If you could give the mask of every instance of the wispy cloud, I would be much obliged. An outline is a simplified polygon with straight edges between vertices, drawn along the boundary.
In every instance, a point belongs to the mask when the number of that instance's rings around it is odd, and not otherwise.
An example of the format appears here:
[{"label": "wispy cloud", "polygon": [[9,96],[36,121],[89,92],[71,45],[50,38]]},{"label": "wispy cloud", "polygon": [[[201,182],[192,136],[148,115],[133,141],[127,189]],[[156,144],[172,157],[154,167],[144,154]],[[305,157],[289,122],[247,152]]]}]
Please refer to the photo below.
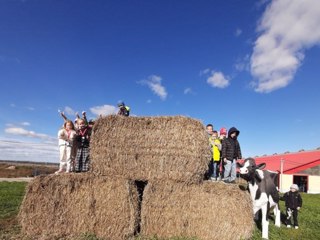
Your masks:
[{"label": "wispy cloud", "polygon": [[208,77],[207,82],[210,86],[218,88],[225,88],[229,86],[230,82],[230,81],[229,77],[225,76],[222,72],[218,72],[212,71],[211,73],[212,75]]},{"label": "wispy cloud", "polygon": [[240,72],[245,71],[250,71],[250,55],[247,55],[241,59],[239,58],[234,65],[235,69]]},{"label": "wispy cloud", "polygon": [[92,113],[98,116],[101,115],[109,115],[116,114],[117,112],[117,108],[115,106],[109,105],[102,105],[104,106],[99,106],[91,107],[90,110]]},{"label": "wispy cloud", "polygon": [[21,125],[24,126],[30,126],[30,123],[28,122],[21,122]]},{"label": "wispy cloud", "polygon": [[8,160],[25,161],[48,162],[54,162],[59,163],[59,154],[58,147],[57,143],[38,143],[24,142],[16,140],[0,139],[0,144],[1,160]]},{"label": "wispy cloud", "polygon": [[281,1],[272,1],[264,13],[258,27],[258,31],[260,35],[255,42],[251,59],[251,73],[255,80],[251,83],[256,92],[266,93],[271,92],[277,89],[285,87],[291,82],[298,68],[300,67],[305,56],[305,50],[314,46],[320,44],[320,30],[319,26],[320,18],[320,0],[283,0]]},{"label": "wispy cloud", "polygon": [[207,68],[203,70],[200,70],[199,76],[202,76],[208,74],[210,72],[210,68]]},{"label": "wispy cloud", "polygon": [[32,138],[36,138],[48,141],[56,141],[56,138],[50,136],[46,134],[39,133],[35,133],[37,132],[27,130],[21,127],[17,127],[11,126],[13,127],[9,127],[5,128],[4,132],[8,134],[10,134],[18,136],[28,137]]},{"label": "wispy cloud", "polygon": [[28,110],[33,111],[36,109],[33,107],[27,107]]},{"label": "wispy cloud", "polygon": [[242,34],[242,30],[239,28],[238,27],[235,31],[234,35],[237,37],[241,35]]},{"label": "wispy cloud", "polygon": [[138,83],[143,85],[147,85],[152,91],[155,94],[160,97],[161,100],[165,100],[166,99],[168,94],[165,87],[162,84],[162,79],[160,76],[154,75],[152,75],[147,78],[149,79],[139,81]]},{"label": "wispy cloud", "polygon": [[196,93],[191,89],[193,88],[188,87],[184,89],[184,94],[190,94],[194,95]]},{"label": "wispy cloud", "polygon": [[63,111],[65,113],[69,115],[73,115],[73,117],[76,113],[76,111],[70,107],[68,106],[66,106]]}]

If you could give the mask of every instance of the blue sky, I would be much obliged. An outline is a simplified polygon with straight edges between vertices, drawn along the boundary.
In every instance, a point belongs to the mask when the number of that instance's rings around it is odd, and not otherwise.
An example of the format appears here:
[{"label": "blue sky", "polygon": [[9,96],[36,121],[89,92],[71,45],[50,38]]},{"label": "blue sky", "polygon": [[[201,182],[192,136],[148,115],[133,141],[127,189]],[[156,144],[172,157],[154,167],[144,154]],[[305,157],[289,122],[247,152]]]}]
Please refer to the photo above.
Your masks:
[{"label": "blue sky", "polygon": [[117,102],[123,99],[131,108],[133,116],[150,116],[185,115],[214,125],[215,129],[237,127],[240,131],[239,139],[244,157],[289,151],[310,150],[319,147],[320,61],[320,0],[282,0],[278,1],[226,0],[128,0],[108,1],[70,0],[66,1],[50,0],[1,0],[0,5],[0,77],[1,81],[0,110],[0,159],[58,162],[57,132],[63,122],[57,110],[64,111],[71,120],[76,112],[86,111],[89,118],[94,118],[100,114],[111,114],[115,112]]}]

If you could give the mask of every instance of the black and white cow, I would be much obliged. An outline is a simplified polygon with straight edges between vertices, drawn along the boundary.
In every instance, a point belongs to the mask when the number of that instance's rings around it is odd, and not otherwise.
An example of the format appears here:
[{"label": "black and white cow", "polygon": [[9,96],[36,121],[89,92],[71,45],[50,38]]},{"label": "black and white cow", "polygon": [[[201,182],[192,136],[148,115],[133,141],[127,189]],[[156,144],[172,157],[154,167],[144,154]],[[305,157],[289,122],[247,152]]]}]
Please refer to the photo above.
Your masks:
[{"label": "black and white cow", "polygon": [[266,170],[261,170],[267,164],[263,163],[256,165],[254,158],[248,158],[242,163],[236,163],[240,171],[240,176],[248,182],[249,191],[253,202],[253,210],[256,218],[258,215],[258,211],[261,210],[262,214],[262,238],[268,239],[268,224],[269,226],[268,216],[270,209],[273,208],[275,217],[275,225],[280,228],[280,217],[279,200],[279,196],[277,184],[278,178],[278,173]]}]

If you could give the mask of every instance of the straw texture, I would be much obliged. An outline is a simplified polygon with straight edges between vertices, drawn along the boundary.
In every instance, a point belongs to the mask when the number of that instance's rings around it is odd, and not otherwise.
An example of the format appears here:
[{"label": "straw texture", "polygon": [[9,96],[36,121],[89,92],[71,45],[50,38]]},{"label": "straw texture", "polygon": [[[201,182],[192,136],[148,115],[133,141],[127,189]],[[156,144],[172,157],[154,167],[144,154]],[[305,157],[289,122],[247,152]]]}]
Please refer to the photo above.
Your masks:
[{"label": "straw texture", "polygon": [[249,194],[247,192],[241,191],[237,185],[228,185],[218,182],[204,182],[200,185],[186,185],[169,182],[156,182],[149,183],[145,190],[142,204],[141,217],[141,234],[144,236],[156,236],[160,238],[185,237],[189,238],[193,237],[204,240],[221,240],[250,239],[254,227],[252,206]]},{"label": "straw texture", "polygon": [[180,116],[170,117],[132,117],[109,116],[98,119],[95,124],[94,131],[91,142],[91,152],[92,170],[96,175],[121,176],[129,179],[140,180],[146,180],[165,179],[174,180],[178,182],[201,182],[206,171],[210,160],[210,150],[204,126],[201,122],[190,118]]},{"label": "straw texture", "polygon": [[26,194],[20,209],[19,217],[23,232],[34,239],[54,239],[66,237],[71,238],[82,233],[89,233],[94,234],[98,237],[114,239],[129,239],[133,237],[137,225],[138,213],[137,209],[138,203],[138,194],[136,188],[131,181],[120,179],[108,179],[105,177],[95,177],[91,174],[86,173],[82,174],[75,174],[51,175],[44,177],[38,177],[33,181],[29,183]]}]

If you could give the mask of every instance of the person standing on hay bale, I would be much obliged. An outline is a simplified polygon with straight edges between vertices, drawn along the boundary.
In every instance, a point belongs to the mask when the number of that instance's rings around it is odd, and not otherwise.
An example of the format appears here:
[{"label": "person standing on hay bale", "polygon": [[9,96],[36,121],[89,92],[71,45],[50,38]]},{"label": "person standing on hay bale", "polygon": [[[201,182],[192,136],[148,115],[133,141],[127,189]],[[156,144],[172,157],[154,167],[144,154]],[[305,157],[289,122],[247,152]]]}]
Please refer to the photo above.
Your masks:
[{"label": "person standing on hay bale", "polygon": [[213,133],[210,139],[212,148],[213,158],[213,172],[210,178],[211,181],[217,181],[219,168],[220,158],[220,154],[221,148],[222,146],[220,141],[218,137],[218,133],[217,131],[213,131]]},{"label": "person standing on hay bale", "polygon": [[286,201],[285,202],[287,218],[286,220],[287,228],[291,228],[291,218],[293,217],[294,224],[294,228],[297,229],[299,228],[298,221],[298,212],[302,206],[302,200],[301,196],[299,192],[299,188],[297,184],[292,184],[290,188],[290,191],[285,193],[283,197],[279,199]]},{"label": "person standing on hay bale", "polygon": [[[219,171],[219,180],[223,179],[224,177],[224,167],[223,160],[221,156],[222,156],[220,152],[220,156]],[[223,127],[220,130],[219,134],[219,138],[221,143],[221,150],[222,148],[222,143],[225,139],[227,135],[227,129]]]},{"label": "person standing on hay bale", "polygon": [[59,130],[58,135],[59,142],[60,160],[59,170],[54,173],[58,174],[64,172],[69,172],[73,170],[73,167],[75,155],[74,147],[75,149],[74,141],[76,137],[76,132],[74,128],[73,122],[70,120],[66,120],[64,123],[63,128]]},{"label": "person standing on hay bale", "polygon": [[130,107],[125,105],[125,103],[121,101],[121,102],[118,103],[118,106],[119,110],[117,114],[117,115],[126,116],[128,117],[130,114]]},{"label": "person standing on hay bale", "polygon": [[242,158],[240,145],[237,139],[239,135],[240,131],[234,127],[231,127],[229,131],[228,136],[222,143],[222,157],[225,169],[224,173],[224,177],[223,181],[226,183],[235,183],[236,177],[236,163],[237,159],[241,159]]},{"label": "person standing on hay bale", "polygon": [[78,125],[79,129],[78,130],[76,139],[78,148],[77,149],[75,169],[76,172],[86,172],[89,170],[90,158],[90,140],[92,129],[93,128],[89,127],[84,119],[79,119],[78,121]]},{"label": "person standing on hay bale", "polygon": [[213,150],[212,152],[213,147],[212,142],[213,142],[212,138],[213,132],[213,125],[210,123],[206,125],[206,131],[208,136],[210,148],[211,149],[212,157],[209,162],[208,165],[208,170],[205,174],[205,180],[209,180],[213,173]]}]

